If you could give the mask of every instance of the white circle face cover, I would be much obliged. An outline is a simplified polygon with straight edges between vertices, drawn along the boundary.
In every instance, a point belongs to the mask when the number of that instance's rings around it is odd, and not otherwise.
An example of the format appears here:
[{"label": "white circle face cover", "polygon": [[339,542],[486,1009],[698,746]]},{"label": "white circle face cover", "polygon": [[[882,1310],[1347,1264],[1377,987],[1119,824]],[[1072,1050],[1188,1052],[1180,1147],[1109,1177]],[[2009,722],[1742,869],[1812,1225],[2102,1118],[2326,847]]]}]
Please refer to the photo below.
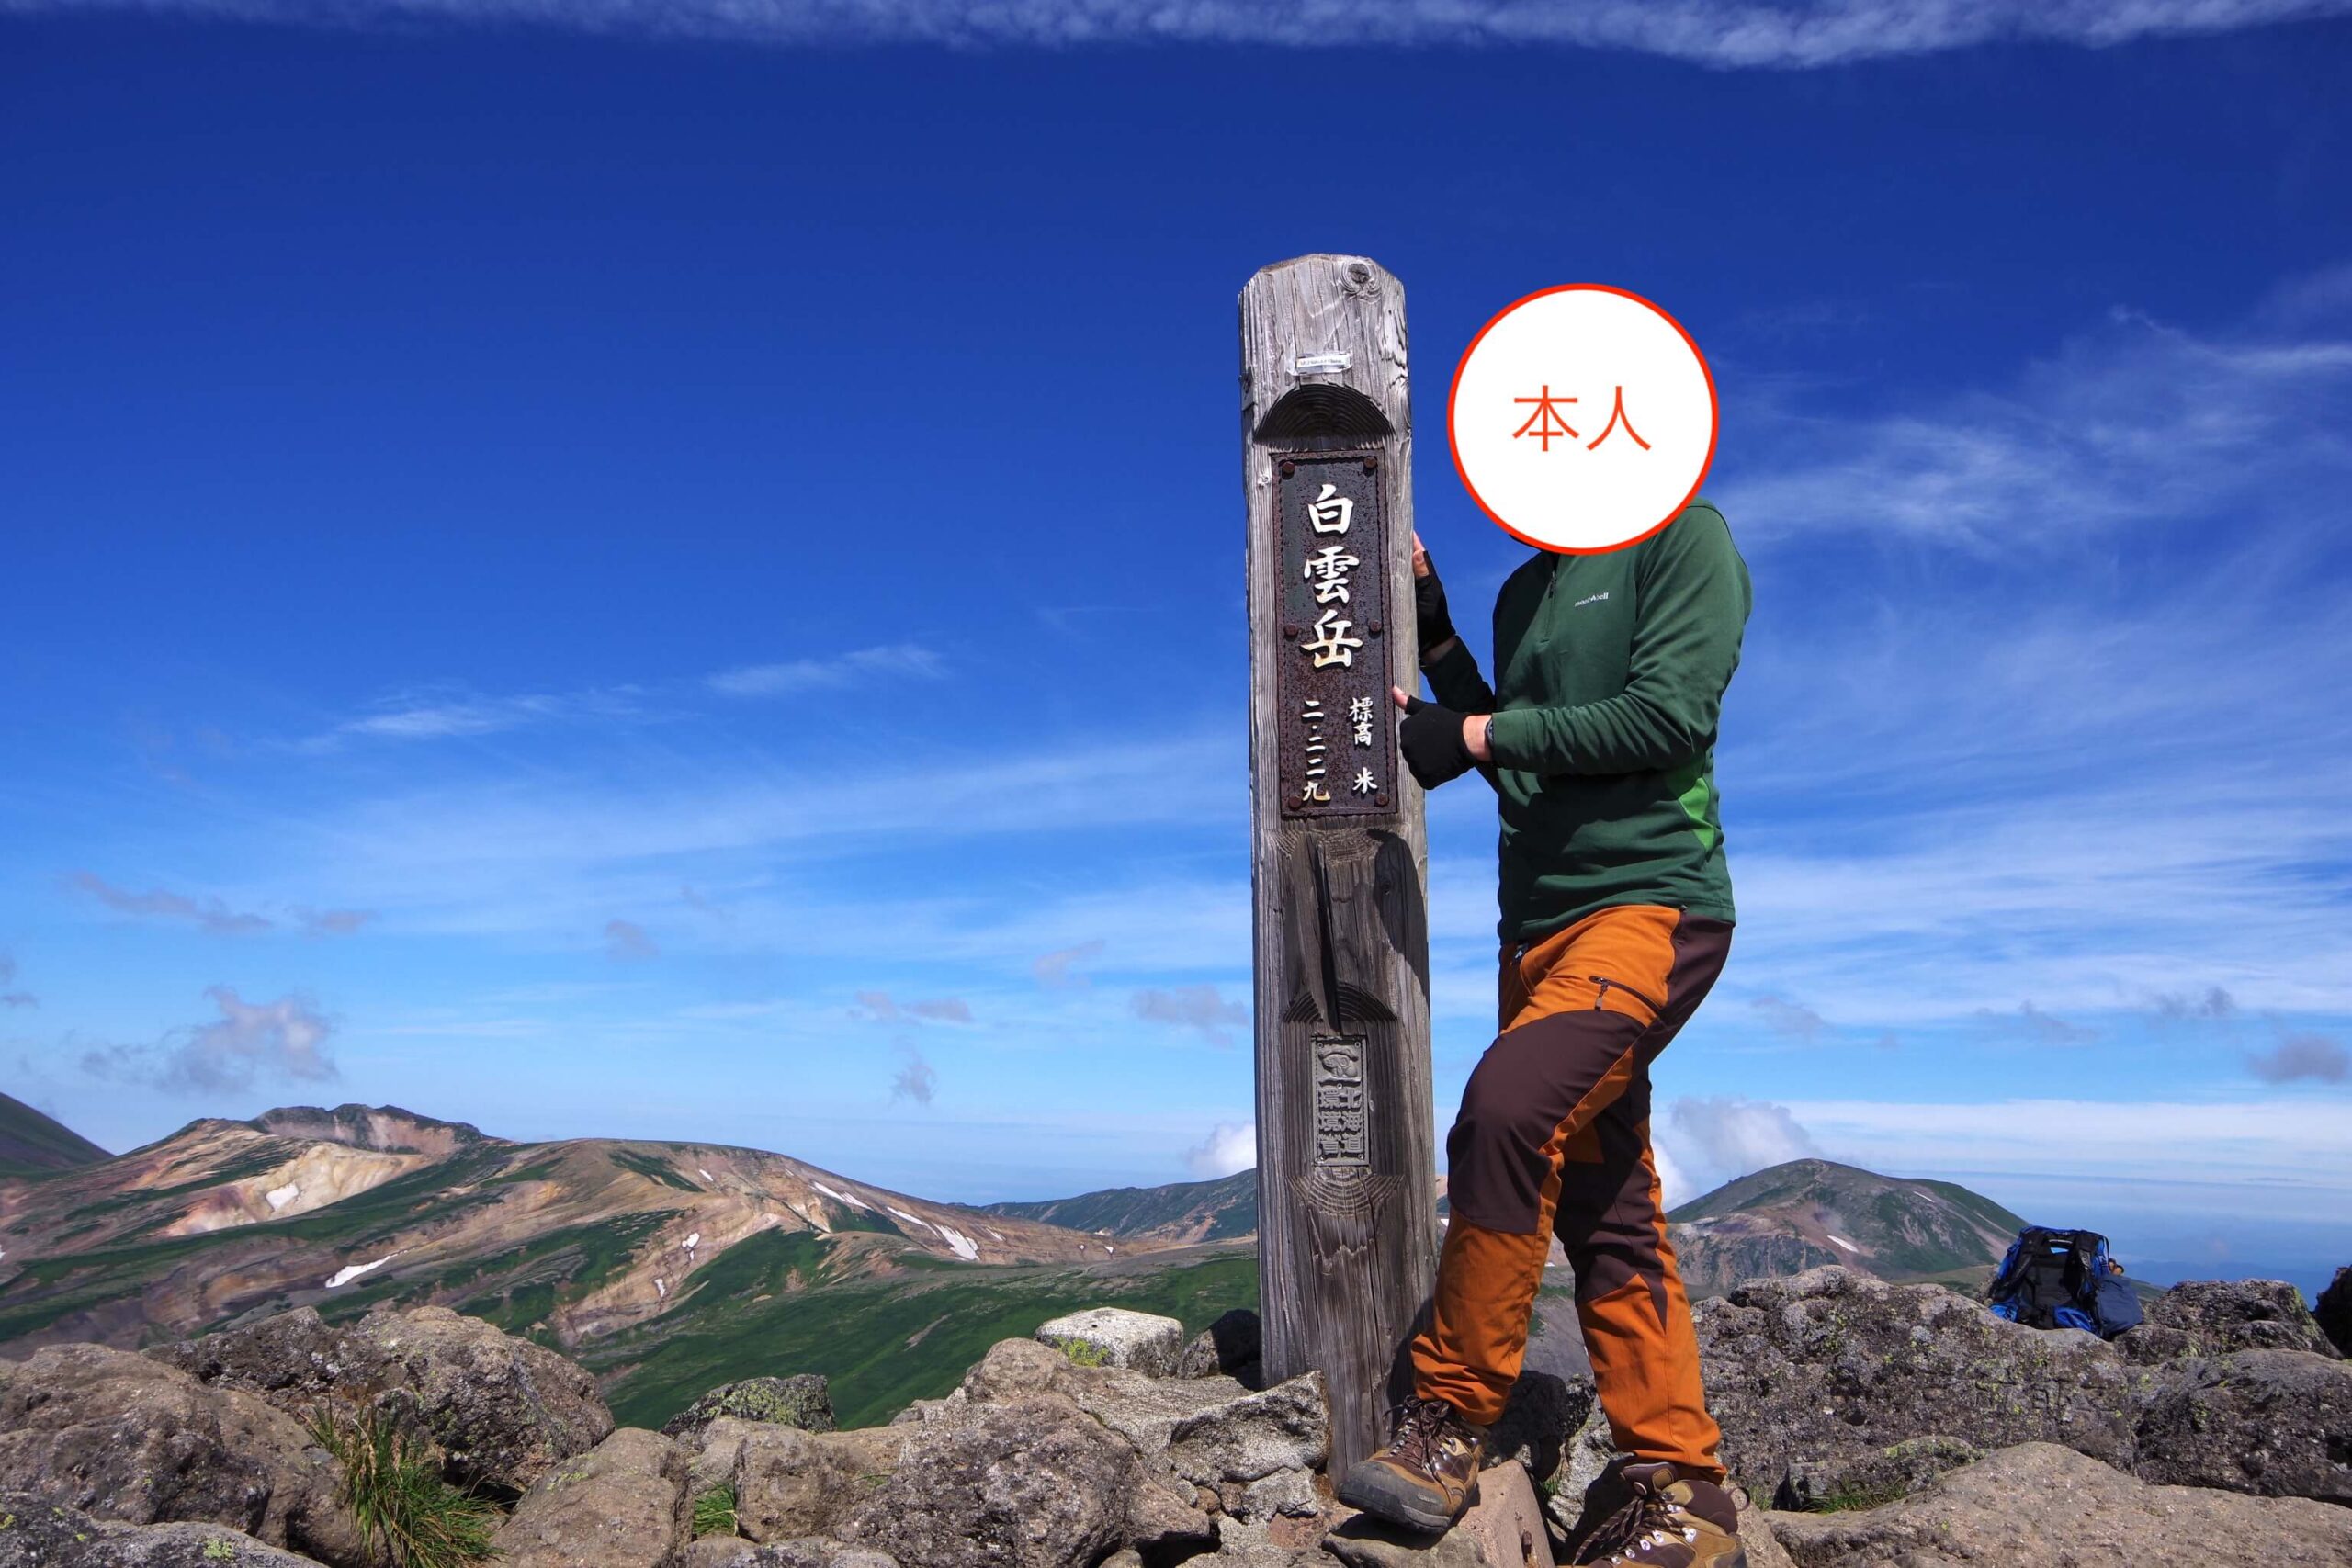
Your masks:
[{"label": "white circle face cover", "polygon": [[1499,526],[1531,545],[1563,553],[1594,553],[1623,547],[1661,529],[1696,495],[1713,455],[1718,412],[1712,377],[1694,342],[1673,318],[1637,295],[1600,284],[1570,284],[1528,295],[1494,317],[1470,344],[1457,368],[1449,400],[1448,428],[1457,470],[1474,500]]}]

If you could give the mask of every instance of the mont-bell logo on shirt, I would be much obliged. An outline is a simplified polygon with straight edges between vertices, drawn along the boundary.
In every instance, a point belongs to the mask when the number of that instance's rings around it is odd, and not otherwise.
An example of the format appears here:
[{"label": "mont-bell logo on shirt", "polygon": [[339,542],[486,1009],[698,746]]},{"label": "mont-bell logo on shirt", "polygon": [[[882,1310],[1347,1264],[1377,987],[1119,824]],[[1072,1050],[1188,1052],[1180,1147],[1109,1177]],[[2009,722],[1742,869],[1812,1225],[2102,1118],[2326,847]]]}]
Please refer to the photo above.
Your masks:
[{"label": "mont-bell logo on shirt", "polygon": [[1609,600],[1610,595],[1608,592],[1602,592],[1574,602],[1573,607],[1579,608],[1598,602]]}]

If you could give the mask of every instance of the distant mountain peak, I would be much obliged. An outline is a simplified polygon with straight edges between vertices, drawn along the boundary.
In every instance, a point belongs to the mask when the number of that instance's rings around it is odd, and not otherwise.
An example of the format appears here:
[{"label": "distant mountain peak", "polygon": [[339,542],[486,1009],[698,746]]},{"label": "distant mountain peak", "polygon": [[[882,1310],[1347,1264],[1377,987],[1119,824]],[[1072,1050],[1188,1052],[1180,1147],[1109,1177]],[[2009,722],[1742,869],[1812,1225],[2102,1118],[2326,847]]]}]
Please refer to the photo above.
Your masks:
[{"label": "distant mountain peak", "polygon": [[71,1169],[108,1160],[113,1156],[99,1145],[70,1129],[49,1115],[4,1093],[0,1093],[0,1177]]},{"label": "distant mountain peak", "polygon": [[1695,1295],[1721,1292],[1741,1279],[1790,1274],[1833,1262],[1891,1280],[1937,1280],[1967,1287],[1986,1279],[2024,1221],[1998,1204],[1956,1183],[1893,1178],[1826,1159],[1805,1157],[1749,1173],[1671,1211],[1672,1235],[1686,1283]]},{"label": "distant mountain peak", "polygon": [[347,1103],[330,1109],[309,1106],[287,1106],[267,1111],[243,1124],[275,1136],[334,1143],[372,1151],[446,1156],[464,1147],[492,1141],[469,1123],[447,1122],[395,1107]]}]

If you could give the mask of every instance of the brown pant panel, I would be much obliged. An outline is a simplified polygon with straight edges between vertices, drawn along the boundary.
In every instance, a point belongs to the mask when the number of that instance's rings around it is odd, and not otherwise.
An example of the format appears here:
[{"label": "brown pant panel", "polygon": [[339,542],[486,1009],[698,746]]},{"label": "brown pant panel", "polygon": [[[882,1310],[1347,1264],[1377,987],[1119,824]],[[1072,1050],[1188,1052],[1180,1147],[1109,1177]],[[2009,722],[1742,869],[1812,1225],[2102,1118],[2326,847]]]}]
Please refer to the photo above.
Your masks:
[{"label": "brown pant panel", "polygon": [[1680,919],[1676,910],[1635,907],[1604,911],[1518,957],[1506,953],[1499,999],[1505,1029],[1475,1074],[1449,1143],[1452,1215],[1430,1325],[1411,1347],[1419,1393],[1448,1400],[1474,1422],[1496,1418],[1519,1371],[1551,1231],[1555,1227],[1577,1271],[1578,1308],[1602,1401],[1620,1445],[1645,1459],[1668,1459],[1698,1473],[1716,1473],[1717,1431],[1705,1411],[1687,1299],[1675,1272],[1647,1142],[1648,1066],[1704,996],[1727,953],[1730,927],[1719,921]]}]

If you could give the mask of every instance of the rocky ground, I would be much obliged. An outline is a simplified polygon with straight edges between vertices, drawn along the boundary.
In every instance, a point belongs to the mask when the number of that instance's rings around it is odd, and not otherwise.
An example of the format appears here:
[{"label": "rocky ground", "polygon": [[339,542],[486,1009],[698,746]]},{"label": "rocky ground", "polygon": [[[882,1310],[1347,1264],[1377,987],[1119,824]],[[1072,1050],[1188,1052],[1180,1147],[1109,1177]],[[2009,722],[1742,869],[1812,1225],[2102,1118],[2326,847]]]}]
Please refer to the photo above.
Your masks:
[{"label": "rocky ground", "polygon": [[[994,1346],[946,1397],[919,1403],[888,1426],[838,1431],[821,1379],[767,1376],[714,1390],[658,1431],[616,1427],[590,1375],[558,1353],[442,1308],[383,1309],[342,1325],[303,1310],[144,1354],[85,1344],[53,1346],[0,1370],[0,1568],[166,1568],[275,1564],[375,1568],[390,1559],[350,1507],[350,1471],[322,1442],[322,1410],[406,1446],[431,1481],[479,1497],[489,1544],[510,1568],[1152,1568],[1182,1562],[1272,1568],[1521,1568],[1567,1559],[1584,1525],[1613,1504],[1615,1457],[1588,1380],[1530,1371],[1492,1438],[1478,1504],[1461,1528],[1435,1542],[1375,1528],[1331,1499],[1324,1390],[1316,1373],[1262,1387],[1254,1320],[1238,1313],[1188,1344],[1173,1320],[1117,1312],[1083,1313]],[[2255,1283],[2177,1287],[2120,1342],[2016,1327],[1940,1285],[1890,1285],[1835,1267],[1745,1285],[1697,1311],[1709,1383],[1746,1511],[1742,1533],[1751,1568],[1948,1565],[2352,1564],[2352,1366],[2339,1358],[2348,1284],[2340,1277],[2316,1320],[2290,1288]]]}]

